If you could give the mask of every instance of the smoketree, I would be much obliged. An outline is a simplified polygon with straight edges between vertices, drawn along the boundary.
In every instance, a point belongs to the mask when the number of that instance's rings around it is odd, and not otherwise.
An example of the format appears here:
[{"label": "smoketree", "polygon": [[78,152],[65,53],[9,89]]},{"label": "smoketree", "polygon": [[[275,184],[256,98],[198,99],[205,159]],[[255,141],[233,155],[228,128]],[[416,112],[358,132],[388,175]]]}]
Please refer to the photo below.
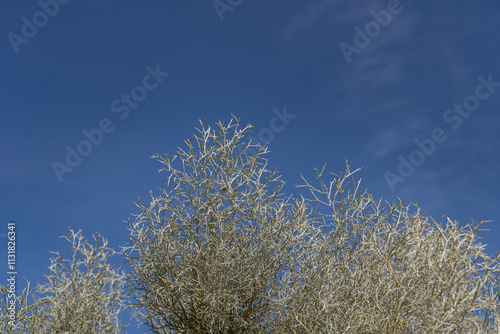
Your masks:
[{"label": "smoketree", "polygon": [[1,333],[31,333],[36,334],[57,333],[66,334],[72,333],[95,334],[123,333],[125,325],[121,320],[121,313],[126,307],[124,286],[127,278],[124,273],[113,267],[109,260],[116,252],[108,246],[108,241],[98,234],[93,236],[94,244],[88,242],[80,232],[69,229],[67,235],[63,236],[72,246],[72,255],[68,258],[56,251],[56,257],[50,259],[49,273],[44,284],[38,284],[35,292],[31,291],[29,286],[16,296],[15,317],[14,326],[8,323],[10,313],[5,303],[10,299],[8,287],[1,287],[3,297],[0,329]]},{"label": "smoketree", "polygon": [[282,290],[282,274],[290,268],[296,269],[308,246],[307,239],[318,233],[308,220],[304,202],[283,197],[280,193],[283,184],[276,172],[267,170],[265,161],[262,156],[267,150],[259,147],[258,153],[254,157],[246,153],[257,145],[242,146],[241,138],[249,129],[238,129],[236,124],[220,124],[217,132],[203,126],[197,135],[187,142],[187,149],[178,151],[180,169],[174,168],[168,156],[158,156],[168,174],[167,190],[163,189],[158,197],[153,196],[149,205],[138,204],[141,212],[130,225],[129,263],[132,267],[131,290],[143,312],[144,321],[153,333],[223,333],[264,332],[273,330],[273,315],[280,311],[278,292]]},{"label": "smoketree", "polygon": [[35,299],[33,292],[30,288],[30,283],[27,281],[27,287],[20,291],[14,291],[8,286],[0,286],[0,333],[10,334],[13,333],[40,333],[40,330],[44,323],[45,319],[40,311],[44,304],[40,301]]},{"label": "smoketree", "polygon": [[241,140],[251,127],[239,128],[239,121],[234,119],[228,124],[218,123],[215,130],[201,122],[198,131],[174,157],[154,155],[163,165],[161,171],[167,174],[166,184],[145,204],[139,199],[139,213],[129,222],[130,242],[125,248],[131,270],[128,289],[135,299],[137,313],[152,333],[402,333],[417,332],[440,333],[496,333],[499,325],[499,256],[490,257],[477,237],[483,222],[462,226],[449,219],[438,222],[427,216],[416,206],[376,201],[370,194],[361,191],[348,164],[344,173],[325,175],[325,168],[316,171],[317,179],[314,184],[304,179],[298,190],[302,194],[288,197],[283,194],[283,182],[277,172],[269,170],[264,156],[268,148]]},{"label": "smoketree", "polygon": [[68,235],[63,237],[72,244],[72,256],[68,259],[56,252],[56,257],[51,259],[50,274],[46,276],[47,282],[38,286],[38,290],[44,303],[43,314],[46,319],[42,329],[43,333],[120,333],[125,326],[120,320],[120,315],[125,307],[124,294],[125,274],[114,268],[109,261],[115,251],[108,246],[108,241],[98,234],[93,236],[94,241],[93,245],[85,239],[80,231],[69,230]]}]

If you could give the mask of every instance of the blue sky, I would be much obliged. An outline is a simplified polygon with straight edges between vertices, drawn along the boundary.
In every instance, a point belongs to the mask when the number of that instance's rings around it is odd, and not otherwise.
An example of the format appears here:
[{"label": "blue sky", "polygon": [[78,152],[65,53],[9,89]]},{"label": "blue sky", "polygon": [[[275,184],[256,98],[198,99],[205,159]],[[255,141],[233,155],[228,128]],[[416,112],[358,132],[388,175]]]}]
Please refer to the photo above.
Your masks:
[{"label": "blue sky", "polygon": [[[64,240],[58,238],[70,227],[83,229],[86,236],[100,230],[115,248],[129,240],[125,220],[138,211],[132,203],[163,184],[166,176],[156,172],[161,165],[149,157],[156,153],[172,153],[192,135],[199,119],[229,121],[231,113],[254,126],[257,136],[270,139],[269,163],[281,171],[287,184],[298,184],[300,173],[312,180],[314,167],[326,165],[331,172],[343,171],[346,157],[352,167],[361,167],[362,188],[390,202],[399,197],[405,202],[417,202],[422,209],[440,221],[442,214],[463,222],[493,220],[487,225],[490,231],[481,233],[491,255],[500,250],[499,172],[500,168],[500,42],[500,2],[491,0],[469,2],[417,0],[365,1],[358,0],[264,1],[231,0],[209,1],[123,1],[89,2],[60,0],[56,9],[52,0],[7,2],[2,11],[0,143],[0,220],[4,226],[0,233],[6,233],[8,220],[17,220],[18,256],[18,280],[22,288],[23,276],[32,281],[46,274],[51,250],[68,250]],[[66,163],[67,148],[89,155],[70,161],[75,167]],[[86,130],[98,145],[78,144],[86,139]],[[108,131],[100,137],[93,128]],[[5,268],[5,255],[0,262]]]}]

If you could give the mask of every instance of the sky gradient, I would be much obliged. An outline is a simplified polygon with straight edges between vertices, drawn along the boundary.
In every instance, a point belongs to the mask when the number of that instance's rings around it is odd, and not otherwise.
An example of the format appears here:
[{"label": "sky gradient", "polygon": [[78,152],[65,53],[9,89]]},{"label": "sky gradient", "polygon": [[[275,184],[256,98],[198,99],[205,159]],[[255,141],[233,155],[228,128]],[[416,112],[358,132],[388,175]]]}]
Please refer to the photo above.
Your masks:
[{"label": "sky gradient", "polygon": [[[156,174],[161,165],[150,157],[156,153],[174,153],[207,115],[209,124],[230,120],[231,113],[254,126],[256,138],[270,143],[269,165],[278,169],[289,186],[300,183],[300,174],[312,180],[315,171],[326,163],[328,172],[344,171],[346,157],[353,168],[360,167],[361,188],[389,202],[399,198],[408,203],[415,202],[438,221],[444,215],[461,222],[492,220],[481,235],[490,255],[500,251],[500,128],[500,19],[500,2],[491,0],[469,2],[417,0],[385,1],[338,0],[252,1],[243,0],[197,1],[92,1],[10,1],[2,10],[0,147],[0,247],[6,248],[7,221],[16,219],[18,280],[21,289],[24,277],[33,282],[47,273],[50,251],[68,251],[67,242],[59,238],[69,228],[82,229],[87,237],[99,230],[115,249],[129,240],[125,221],[138,211],[132,203],[165,183],[165,174]],[[6,256],[1,256],[0,265],[6,268]]]}]

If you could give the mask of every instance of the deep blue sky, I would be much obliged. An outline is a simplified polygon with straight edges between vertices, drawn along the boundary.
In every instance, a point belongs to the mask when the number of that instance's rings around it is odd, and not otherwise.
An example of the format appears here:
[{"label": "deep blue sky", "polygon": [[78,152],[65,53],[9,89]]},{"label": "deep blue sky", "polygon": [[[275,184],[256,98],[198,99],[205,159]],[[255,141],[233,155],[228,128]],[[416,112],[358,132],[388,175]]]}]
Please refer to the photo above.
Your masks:
[{"label": "deep blue sky", "polygon": [[[494,0],[474,1],[429,0],[373,1],[349,0],[233,1],[232,10],[218,15],[211,1],[68,1],[44,24],[37,1],[8,1],[1,12],[2,49],[0,53],[1,103],[0,136],[0,209],[1,233],[5,233],[9,219],[18,221],[18,282],[23,276],[32,281],[47,273],[49,251],[68,249],[60,237],[69,227],[82,228],[87,235],[100,230],[115,248],[127,241],[128,233],[124,221],[137,211],[132,202],[164,183],[165,176],[156,172],[162,166],[149,157],[155,153],[172,153],[193,133],[199,119],[208,116],[211,125],[220,119],[228,122],[231,113],[254,125],[257,132],[267,128],[281,129],[281,121],[274,122],[275,111],[295,115],[281,131],[274,132],[269,159],[290,185],[298,183],[300,173],[312,179],[313,168],[328,163],[328,171],[341,172],[346,157],[353,168],[361,166],[362,188],[390,202],[399,196],[404,202],[415,202],[439,221],[444,214],[462,222],[493,220],[481,235],[491,255],[500,249],[500,176],[500,86],[500,19],[500,3]],[[85,138],[81,131],[97,128],[103,119],[113,128],[81,163],[59,180],[53,168],[54,160],[64,165],[68,146],[74,149]],[[419,159],[415,141],[429,139],[434,131],[442,141],[415,171],[391,189],[384,175],[387,171],[398,174],[399,157]],[[156,86],[154,79],[147,79],[148,95],[123,119],[126,103],[118,100],[113,111],[111,104],[123,94],[140,93],[148,68],[170,73]],[[392,10],[385,28],[373,24],[371,11]],[[466,119],[450,108],[465,102],[472,110]],[[23,25],[33,23],[34,16],[40,26],[36,34],[26,25],[23,38]],[[479,77],[494,80],[493,85],[480,87]],[[372,37],[355,35],[367,28]],[[358,47],[345,58],[344,52]],[[0,262],[5,268],[5,255]]]}]

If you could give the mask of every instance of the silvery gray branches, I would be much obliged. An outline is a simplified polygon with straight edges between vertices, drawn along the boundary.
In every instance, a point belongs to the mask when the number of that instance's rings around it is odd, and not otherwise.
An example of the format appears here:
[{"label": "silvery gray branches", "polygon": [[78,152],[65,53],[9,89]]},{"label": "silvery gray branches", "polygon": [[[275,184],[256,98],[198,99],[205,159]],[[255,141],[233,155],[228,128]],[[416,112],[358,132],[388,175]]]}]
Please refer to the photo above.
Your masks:
[{"label": "silvery gray branches", "polygon": [[56,257],[50,259],[49,273],[44,284],[38,283],[36,292],[30,291],[30,285],[16,296],[15,317],[15,327],[9,326],[6,320],[8,316],[5,303],[7,291],[6,287],[1,287],[2,299],[0,333],[30,333],[34,334],[57,333],[64,334],[68,333],[99,334],[123,333],[125,325],[121,320],[121,313],[126,307],[124,286],[126,282],[126,276],[123,272],[119,272],[109,261],[111,256],[117,253],[108,246],[108,241],[98,234],[93,236],[94,244],[89,243],[83,236],[81,232],[68,229],[68,235],[62,237],[72,244],[72,255],[67,258],[55,251]]},{"label": "silvery gray branches", "polygon": [[[14,298],[8,294],[13,294],[11,290],[9,290],[7,286],[0,286],[0,333],[10,334],[15,333],[39,333],[39,331],[44,324],[45,318],[40,311],[44,305],[42,301],[36,300],[30,287],[30,283],[28,283],[26,288],[16,294]],[[15,303],[13,307],[11,301]]]},{"label": "silvery gray branches", "polygon": [[233,119],[228,125],[218,122],[216,130],[202,123],[197,132],[174,157],[155,155],[164,166],[162,171],[167,173],[166,186],[145,205],[139,200],[140,213],[129,223],[130,243],[125,249],[132,270],[129,280],[129,290],[136,300],[137,313],[153,333],[473,333],[492,333],[498,331],[500,306],[498,297],[499,257],[489,257],[476,236],[483,223],[461,226],[450,220],[438,223],[423,214],[417,206],[376,202],[369,193],[360,191],[348,164],[344,172],[325,180],[325,168],[317,171],[317,186],[305,180],[299,188],[306,192],[294,198],[283,196],[283,183],[278,172],[267,170],[266,148],[251,143],[243,144],[241,138],[251,127],[240,129],[238,119]]},{"label": "silvery gray branches", "polygon": [[44,306],[41,313],[45,319],[39,333],[121,333],[124,327],[120,319],[121,313],[125,307],[124,294],[125,274],[114,268],[109,262],[110,257],[116,253],[108,245],[108,241],[98,234],[94,236],[94,244],[89,243],[79,231],[68,230],[68,235],[63,237],[71,243],[73,252],[69,259],[56,252],[56,257],[51,259],[50,274],[46,276],[47,283],[38,285],[38,291]]},{"label": "silvery gray branches", "polygon": [[462,226],[451,220],[439,223],[424,215],[417,206],[376,202],[370,194],[358,192],[359,183],[352,182],[352,188],[346,187],[346,180],[352,174],[348,167],[344,175],[334,175],[333,181],[323,182],[323,170],[317,172],[319,184],[317,188],[304,180],[305,186],[312,195],[312,203],[323,206],[314,219],[327,227],[322,239],[317,241],[322,253],[312,260],[316,270],[300,272],[308,283],[299,293],[286,312],[277,317],[283,332],[310,333],[497,333],[500,322],[499,278],[500,268],[499,256],[493,257],[486,255],[485,246],[479,243],[477,234],[484,222]]},{"label": "silvery gray branches", "polygon": [[131,287],[138,304],[144,311],[142,315],[149,328],[156,333],[213,333],[269,332],[274,330],[273,315],[280,311],[276,299],[281,287],[283,271],[296,270],[307,238],[316,232],[308,219],[304,201],[286,199],[280,193],[283,184],[276,172],[266,170],[266,161],[261,157],[268,151],[260,146],[255,156],[246,155],[246,150],[256,145],[250,143],[240,150],[240,140],[249,128],[238,129],[238,122],[227,125],[218,124],[218,132],[202,125],[197,135],[187,142],[188,150],[180,150],[175,158],[180,160],[181,169],[175,169],[167,156],[156,156],[165,165],[164,170],[169,173],[168,184],[170,191],[162,190],[158,197],[153,196],[149,205],[138,204],[141,212],[130,225],[131,241],[129,261],[133,269]]}]

